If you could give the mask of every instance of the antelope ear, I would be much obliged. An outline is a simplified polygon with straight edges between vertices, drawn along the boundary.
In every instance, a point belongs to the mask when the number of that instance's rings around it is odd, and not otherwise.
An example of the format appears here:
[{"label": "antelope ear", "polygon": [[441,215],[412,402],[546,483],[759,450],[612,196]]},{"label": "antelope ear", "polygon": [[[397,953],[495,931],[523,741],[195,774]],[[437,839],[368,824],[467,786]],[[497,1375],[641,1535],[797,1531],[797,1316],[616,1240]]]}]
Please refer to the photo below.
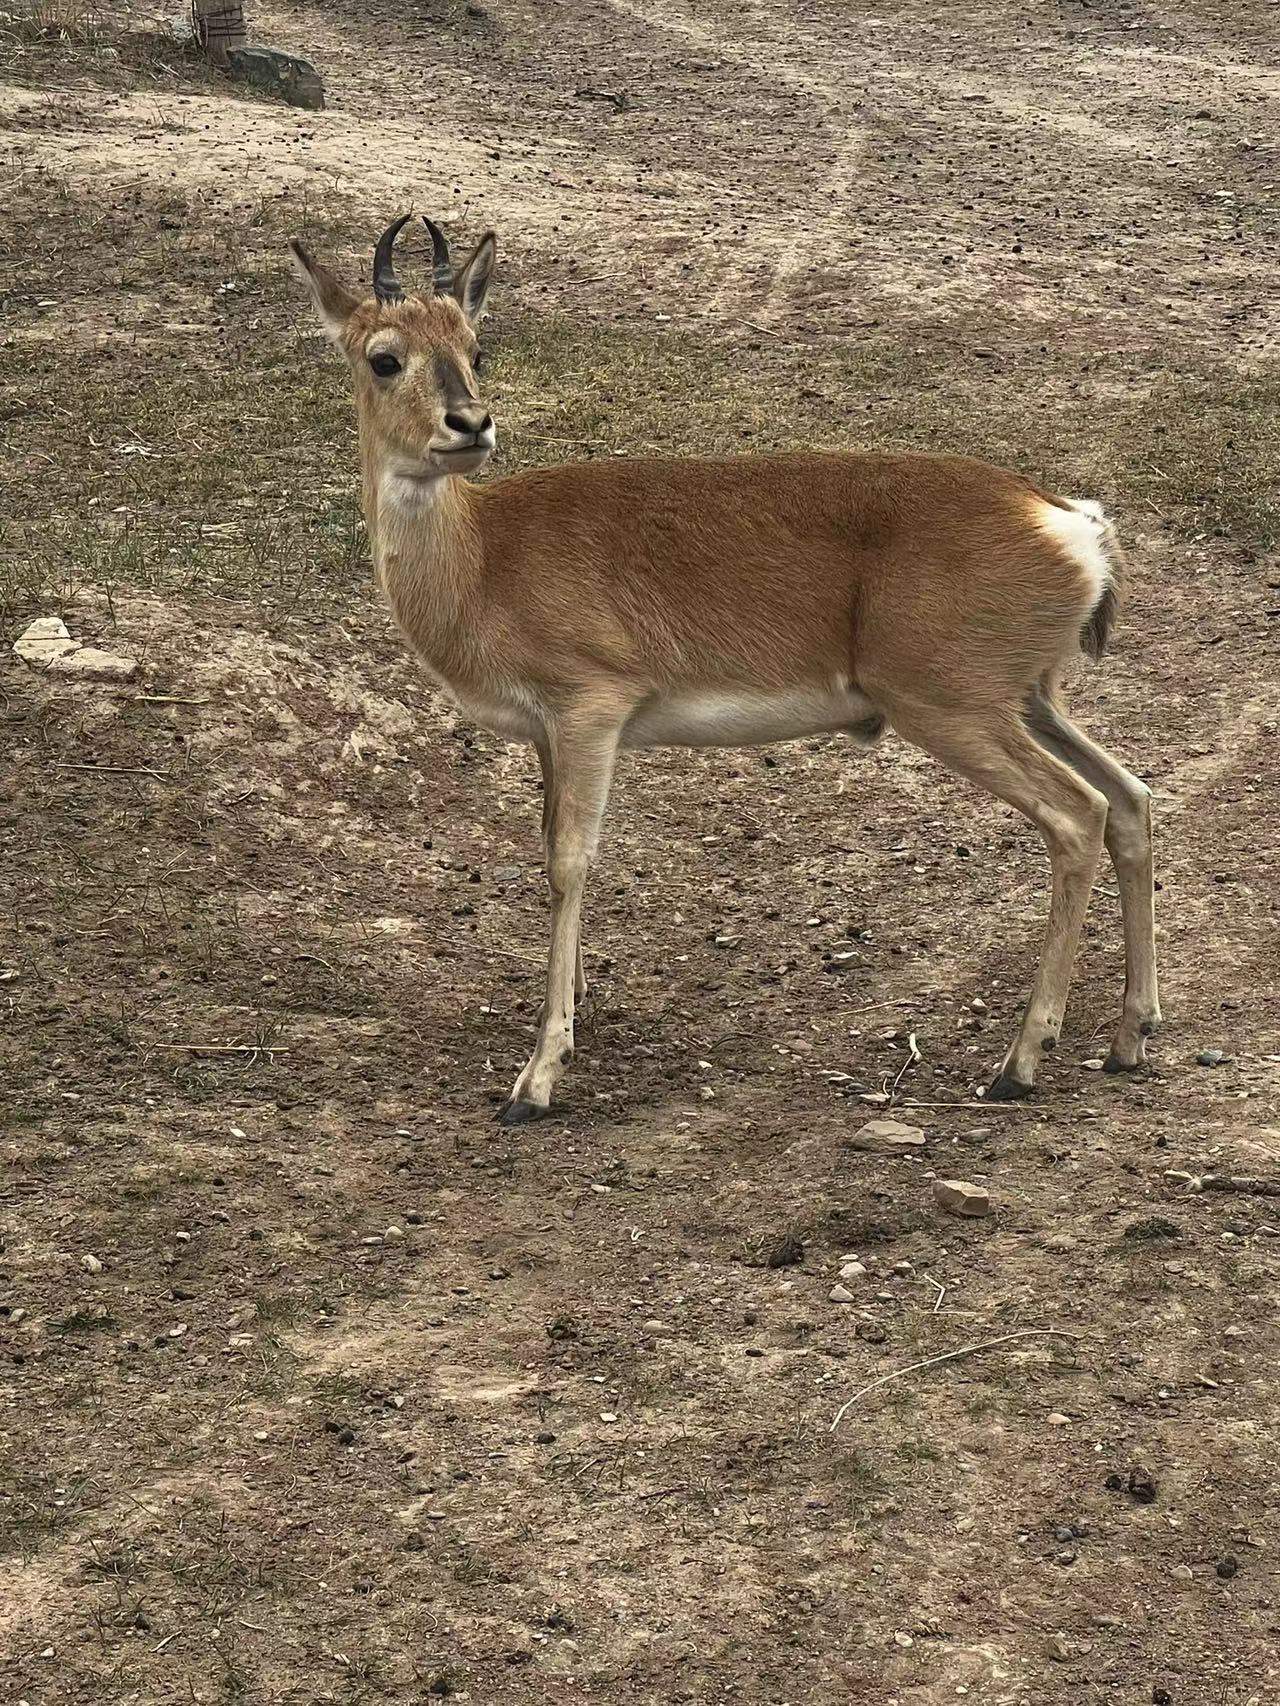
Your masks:
[{"label": "antelope ear", "polygon": [[496,236],[491,230],[485,234],[462,266],[457,271],[453,286],[453,293],[470,325],[477,326],[486,312],[487,296],[496,259]]},{"label": "antelope ear", "polygon": [[289,243],[295,271],[308,287],[327,335],[339,349],[343,348],[343,333],[351,315],[359,305],[359,299],[336,279],[326,268],[314,261],[298,240],[292,238]]}]

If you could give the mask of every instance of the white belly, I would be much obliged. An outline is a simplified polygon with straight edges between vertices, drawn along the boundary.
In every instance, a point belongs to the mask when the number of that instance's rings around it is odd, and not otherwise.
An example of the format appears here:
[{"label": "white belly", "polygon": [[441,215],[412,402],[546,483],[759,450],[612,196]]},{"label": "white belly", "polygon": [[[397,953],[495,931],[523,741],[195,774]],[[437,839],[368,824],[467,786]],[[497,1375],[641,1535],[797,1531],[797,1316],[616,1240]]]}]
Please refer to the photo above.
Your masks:
[{"label": "white belly", "polygon": [[858,690],[832,685],[767,692],[740,690],[684,692],[649,701],[634,714],[624,730],[622,745],[629,747],[665,745],[690,746],[746,746],[788,741],[824,732],[845,731],[868,738],[878,732],[878,715],[873,705]]}]

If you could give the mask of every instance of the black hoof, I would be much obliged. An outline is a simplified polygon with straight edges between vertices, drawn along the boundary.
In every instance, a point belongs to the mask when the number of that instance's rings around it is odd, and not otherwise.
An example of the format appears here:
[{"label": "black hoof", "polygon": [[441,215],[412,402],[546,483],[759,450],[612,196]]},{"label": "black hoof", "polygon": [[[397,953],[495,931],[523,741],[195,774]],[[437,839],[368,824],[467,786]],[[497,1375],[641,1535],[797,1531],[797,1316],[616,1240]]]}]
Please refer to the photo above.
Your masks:
[{"label": "black hoof", "polygon": [[1103,1072],[1110,1074],[1132,1073],[1140,1070],[1142,1063],[1138,1062],[1130,1063],[1123,1061],[1114,1051],[1109,1053],[1103,1064]]},{"label": "black hoof", "polygon": [[548,1116],[551,1108],[523,1100],[509,1100],[496,1115],[497,1123],[506,1126],[513,1126],[531,1122]]},{"label": "black hoof", "polygon": [[985,1100],[999,1102],[1021,1100],[1028,1098],[1033,1094],[1033,1086],[1007,1075],[1002,1072],[995,1080],[987,1091]]}]

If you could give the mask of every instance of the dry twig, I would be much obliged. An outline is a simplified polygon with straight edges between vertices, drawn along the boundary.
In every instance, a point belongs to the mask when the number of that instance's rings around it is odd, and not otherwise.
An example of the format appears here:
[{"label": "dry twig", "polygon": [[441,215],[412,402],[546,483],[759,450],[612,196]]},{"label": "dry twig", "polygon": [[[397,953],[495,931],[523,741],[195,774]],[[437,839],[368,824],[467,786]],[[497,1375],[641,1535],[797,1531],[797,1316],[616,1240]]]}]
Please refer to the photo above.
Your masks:
[{"label": "dry twig", "polygon": [[1280,1196],[1280,1179],[1269,1179],[1256,1177],[1209,1174],[1201,1176],[1178,1170],[1168,1170],[1165,1174],[1166,1179],[1184,1184],[1190,1192],[1213,1191],[1224,1191],[1267,1196]]},{"label": "dry twig", "polygon": [[1070,1340],[1078,1338],[1078,1334],[1051,1328],[1022,1329],[991,1340],[979,1342],[909,1364],[882,1377],[861,1388],[842,1404],[832,1421],[830,1431],[835,1431],[847,1412],[859,1399],[875,1389],[914,1371],[947,1363],[1027,1337],[1058,1337]]}]

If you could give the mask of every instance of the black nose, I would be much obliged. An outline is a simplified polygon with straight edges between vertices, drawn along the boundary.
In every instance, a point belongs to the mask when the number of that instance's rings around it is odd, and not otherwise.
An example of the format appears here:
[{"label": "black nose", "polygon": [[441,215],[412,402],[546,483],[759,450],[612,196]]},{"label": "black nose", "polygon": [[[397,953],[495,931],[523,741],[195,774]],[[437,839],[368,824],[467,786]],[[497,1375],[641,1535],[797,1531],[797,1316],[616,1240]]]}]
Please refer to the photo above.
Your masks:
[{"label": "black nose", "polygon": [[479,436],[493,426],[490,413],[477,408],[464,412],[455,410],[444,413],[444,425],[452,431],[461,435],[468,434]]}]

